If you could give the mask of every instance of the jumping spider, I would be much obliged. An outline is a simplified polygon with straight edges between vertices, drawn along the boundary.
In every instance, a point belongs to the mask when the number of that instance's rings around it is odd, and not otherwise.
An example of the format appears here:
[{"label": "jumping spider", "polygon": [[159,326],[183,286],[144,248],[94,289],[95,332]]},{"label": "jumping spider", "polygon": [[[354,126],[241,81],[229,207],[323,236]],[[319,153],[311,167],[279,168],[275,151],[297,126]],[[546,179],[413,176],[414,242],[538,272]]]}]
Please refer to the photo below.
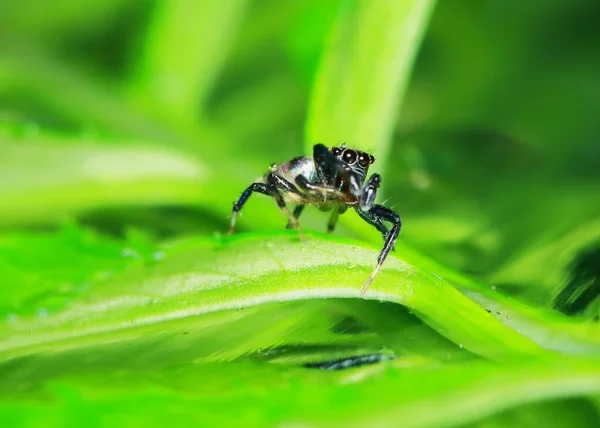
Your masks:
[{"label": "jumping spider", "polygon": [[[307,204],[316,205],[320,210],[332,212],[327,227],[329,233],[333,232],[339,215],[345,212],[349,206],[353,207],[361,218],[373,226],[383,234],[384,244],[378,258],[377,264],[361,290],[363,295],[391,251],[400,232],[401,222],[399,215],[384,206],[375,204],[376,194],[381,182],[380,174],[373,174],[365,181],[369,165],[375,161],[374,157],[364,152],[342,146],[329,149],[324,144],[315,144],[313,148],[313,157],[297,157],[284,164],[273,164],[266,175],[248,187],[234,204],[229,233],[234,233],[237,215],[253,192],[258,192],[273,197],[280,208],[289,217],[287,228],[295,228],[301,233],[298,219]],[[286,202],[297,205],[292,213],[287,209]],[[384,222],[390,222],[392,226],[389,231]]]}]

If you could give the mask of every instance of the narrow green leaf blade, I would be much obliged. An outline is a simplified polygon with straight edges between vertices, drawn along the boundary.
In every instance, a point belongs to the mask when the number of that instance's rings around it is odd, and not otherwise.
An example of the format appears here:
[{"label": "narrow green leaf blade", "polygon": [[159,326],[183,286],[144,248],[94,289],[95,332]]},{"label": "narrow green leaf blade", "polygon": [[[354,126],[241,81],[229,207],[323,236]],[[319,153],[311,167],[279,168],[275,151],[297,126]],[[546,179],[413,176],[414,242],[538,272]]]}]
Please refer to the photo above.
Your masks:
[{"label": "narrow green leaf blade", "polygon": [[346,142],[350,145],[372,150],[381,161],[376,166],[381,169],[387,155],[394,123],[411,71],[411,67],[430,14],[435,4],[435,0],[381,0],[377,1],[357,0],[348,3],[341,13],[324,53],[313,90],[307,124],[306,151],[312,153],[312,145],[318,142],[330,145]]},{"label": "narrow green leaf blade", "polygon": [[160,3],[155,9],[146,41],[141,69],[136,74],[133,84],[139,96],[147,102],[150,96],[162,110],[169,112],[170,118],[193,120],[212,86],[224,62],[246,8],[248,0],[173,0]]},{"label": "narrow green leaf blade", "polygon": [[176,203],[195,203],[202,187],[210,174],[210,168],[202,163],[178,152],[150,144],[99,144],[94,138],[68,139],[40,137],[14,139],[0,134],[0,224],[51,223],[62,220],[67,216],[93,208],[122,205],[136,206]]}]

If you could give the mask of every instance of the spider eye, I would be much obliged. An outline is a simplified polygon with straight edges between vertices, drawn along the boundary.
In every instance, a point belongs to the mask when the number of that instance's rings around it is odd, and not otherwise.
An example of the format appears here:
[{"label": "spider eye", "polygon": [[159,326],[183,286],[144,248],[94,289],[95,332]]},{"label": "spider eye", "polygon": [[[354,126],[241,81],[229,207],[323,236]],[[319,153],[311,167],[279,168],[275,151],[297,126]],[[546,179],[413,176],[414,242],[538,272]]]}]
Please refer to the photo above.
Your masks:
[{"label": "spider eye", "polygon": [[354,150],[350,149],[346,149],[343,154],[343,161],[350,165],[353,165],[357,160],[357,152]]},{"label": "spider eye", "polygon": [[374,156],[370,155],[369,156],[369,163],[371,164],[375,162],[375,160]]},{"label": "spider eye", "polygon": [[342,150],[338,147],[333,147],[332,150],[332,154],[335,156],[340,156],[340,155],[342,152]]},{"label": "spider eye", "polygon": [[369,166],[370,162],[370,160],[369,155],[365,154],[366,153],[361,153],[358,159],[358,161],[359,165],[363,168],[367,168]]}]

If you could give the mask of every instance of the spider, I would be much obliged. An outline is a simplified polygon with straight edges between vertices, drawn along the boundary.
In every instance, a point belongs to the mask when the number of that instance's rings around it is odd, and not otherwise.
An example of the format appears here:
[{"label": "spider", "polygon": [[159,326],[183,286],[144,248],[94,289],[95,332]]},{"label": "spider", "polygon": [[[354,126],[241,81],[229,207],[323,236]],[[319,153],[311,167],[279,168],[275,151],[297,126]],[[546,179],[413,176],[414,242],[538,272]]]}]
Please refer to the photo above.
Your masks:
[{"label": "spider", "polygon": [[[374,226],[383,235],[384,245],[378,257],[377,264],[361,290],[362,296],[378,272],[395,243],[401,228],[401,220],[397,213],[381,205],[375,204],[376,194],[381,182],[380,174],[373,174],[365,181],[369,166],[376,160],[372,155],[344,146],[328,148],[322,144],[315,144],[313,148],[313,157],[297,157],[284,164],[272,164],[268,173],[247,188],[233,205],[229,234],[234,232],[237,215],[254,191],[273,197],[280,208],[288,218],[287,228],[296,228],[302,234],[298,219],[306,205],[316,205],[321,211],[332,211],[326,228],[330,234],[334,231],[339,215],[344,213],[350,205],[363,220]],[[287,207],[286,203],[296,204],[293,214]],[[390,230],[383,222],[391,223]]]}]

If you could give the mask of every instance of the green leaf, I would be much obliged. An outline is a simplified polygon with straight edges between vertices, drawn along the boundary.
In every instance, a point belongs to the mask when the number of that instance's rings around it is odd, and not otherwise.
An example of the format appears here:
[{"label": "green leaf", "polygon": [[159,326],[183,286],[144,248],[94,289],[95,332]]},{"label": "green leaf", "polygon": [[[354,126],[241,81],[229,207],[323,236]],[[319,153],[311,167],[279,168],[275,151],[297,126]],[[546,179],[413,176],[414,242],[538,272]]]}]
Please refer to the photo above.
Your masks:
[{"label": "green leaf", "polygon": [[[187,317],[231,309],[248,307],[264,303],[316,298],[358,297],[361,287],[374,265],[378,252],[353,245],[332,242],[312,235],[306,243],[292,243],[288,235],[277,234],[267,239],[257,236],[237,236],[219,243],[212,240],[203,240],[182,244],[166,250],[165,259],[157,266],[132,272],[93,290],[86,298],[89,303],[78,305],[54,317],[11,324],[0,342],[0,354],[15,356],[50,348],[56,350],[109,334],[114,340],[133,334],[128,327],[134,325],[149,331],[160,329],[160,323],[171,321],[182,323]],[[533,342],[508,328],[483,309],[465,297],[435,273],[422,270],[395,257],[390,258],[365,297],[371,299],[400,303],[408,307],[433,328],[459,345],[477,354],[497,359],[526,354],[535,354],[542,351]]]},{"label": "green leaf", "polygon": [[[390,257],[363,300],[356,298],[374,263],[378,252],[346,241],[312,234],[302,243],[292,231],[270,235],[238,235],[221,240],[189,238],[164,247],[161,260],[151,265],[136,266],[93,285],[75,302],[58,314],[9,321],[0,327],[0,375],[4,380],[0,395],[14,396],[15,387],[24,401],[8,406],[0,403],[0,414],[16,423],[29,413],[33,422],[40,413],[60,424],[65,416],[83,423],[110,413],[125,420],[146,409],[152,422],[168,416],[172,406],[214,408],[213,399],[237,408],[241,414],[253,412],[259,423],[286,422],[291,417],[320,425],[358,423],[367,417],[381,427],[401,418],[407,426],[433,426],[465,423],[518,404],[551,398],[575,396],[600,391],[599,361],[556,356],[510,328],[461,293],[429,267],[436,265],[403,245]],[[293,367],[305,363],[382,352],[396,356],[396,362],[340,373],[309,372]],[[216,411],[188,416],[191,420],[228,422],[230,413]],[[271,413],[282,401],[295,402],[297,413]],[[39,409],[38,399],[56,401],[55,409]],[[407,306],[422,322],[393,303]],[[259,414],[250,404],[258,400],[262,403]],[[499,363],[480,362],[481,355]],[[420,267],[403,260],[419,261]],[[423,411],[433,407],[439,412]],[[301,412],[305,406],[313,412]]]},{"label": "green leaf", "polygon": [[44,119],[48,117],[66,127],[69,131],[85,129],[99,130],[114,135],[133,136],[137,138],[160,137],[166,139],[173,136],[172,131],[167,131],[127,105],[120,94],[116,94],[115,88],[90,78],[52,57],[29,46],[18,45],[18,48],[7,49],[0,58],[0,94],[8,98],[16,94],[26,99],[25,110],[29,115],[18,119],[32,121],[37,118],[32,113],[42,110]]},{"label": "green leaf", "polygon": [[[50,425],[55,426],[84,426],[100,422],[128,426],[135,425],[152,426],[201,424],[225,426],[229,425],[270,426],[294,423],[313,426],[365,426],[384,427],[401,423],[403,427],[423,427],[456,426],[475,421],[521,404],[566,397],[575,397],[600,391],[600,374],[596,360],[542,360],[521,361],[510,366],[500,366],[484,362],[461,365],[424,364],[414,367],[407,367],[395,362],[350,371],[334,372],[312,371],[300,368],[248,362],[186,364],[149,368],[139,367],[109,372],[102,370],[57,376],[47,382],[30,384],[16,399],[0,402],[0,417],[10,426]],[[2,386],[14,386],[17,375],[33,365],[31,361],[12,371]],[[567,425],[572,426],[594,426],[599,417],[587,414],[590,425]],[[124,368],[131,366],[124,360]],[[562,411],[562,419],[569,413]]]},{"label": "green leaf", "polygon": [[[535,2],[487,2],[483,8],[460,2],[369,0],[303,0],[292,2],[204,1],[175,0],[171,2],[59,0],[44,14],[26,0],[0,4],[0,105],[0,426],[231,426],[460,426],[465,427],[600,426],[600,331],[597,290],[598,222],[597,67],[594,20],[578,19],[592,11],[567,2],[552,2],[541,20]],[[146,237],[225,231],[233,199],[270,164],[293,158],[304,125],[308,150],[315,142],[351,144],[374,152],[385,185],[384,204],[402,214],[405,229],[365,299],[358,295],[381,247],[381,236],[352,212],[345,214],[335,236],[360,236],[371,245],[313,234],[302,244],[294,232],[191,239],[155,244]],[[271,198],[256,195],[245,208],[238,226],[265,231],[282,228],[286,221]],[[357,356],[381,363],[334,372],[306,367],[341,359],[346,365]],[[433,4],[437,6],[406,101],[403,93]],[[309,209],[301,219],[305,230],[323,230],[325,215]],[[315,78],[308,123],[304,124],[307,79]],[[543,46],[553,46],[562,66],[550,68]],[[84,230],[62,220],[73,216],[98,230]],[[390,155],[390,138],[395,129],[400,143]],[[101,236],[97,231],[125,233],[126,238]],[[573,315],[567,316],[548,307],[552,304]],[[504,25],[517,17],[522,26]],[[58,129],[62,134],[48,135],[46,128]],[[145,228],[129,233],[130,224]]]},{"label": "green leaf", "polygon": [[45,233],[19,232],[6,232],[0,236],[0,269],[2,273],[0,280],[0,319],[14,322],[21,317],[34,315],[42,317],[64,308],[95,284],[123,271],[127,266],[152,260],[156,253],[152,245],[134,235],[126,241],[102,237],[95,233],[69,224],[62,227],[59,233],[51,231]]},{"label": "green leaf", "polygon": [[[306,242],[299,242],[294,232],[267,235],[241,235],[215,240],[191,238],[165,246],[160,260],[150,265],[134,265],[124,272],[93,284],[76,301],[59,313],[12,320],[0,326],[0,397],[11,397],[11,405],[0,400],[0,416],[13,424],[37,422],[39,417],[62,425],[67,418],[83,423],[110,416],[125,422],[142,411],[151,426],[170,416],[174,406],[183,409],[188,420],[226,423],[245,414],[264,425],[299,420],[319,425],[347,424],[385,426],[402,418],[404,426],[431,426],[463,424],[523,403],[600,392],[600,366],[597,359],[566,357],[544,351],[529,339],[511,329],[455,289],[435,273],[403,261],[425,259],[402,245],[388,261],[364,299],[358,299],[360,288],[372,268],[378,252],[338,239],[310,234]],[[350,371],[333,373],[296,368],[303,363],[379,353],[396,355],[396,361]],[[294,411],[275,412],[285,402],[295,402]],[[395,303],[408,307],[423,323]],[[200,407],[214,410],[197,413],[189,413]],[[221,409],[237,407],[235,415]],[[56,403],[51,407],[41,404],[49,399]],[[480,356],[491,358],[495,363],[483,361]],[[252,404],[261,401],[261,412]]]},{"label": "green leaf", "polygon": [[199,2],[192,0],[175,0],[161,3],[154,11],[144,49],[144,56],[141,62],[141,68],[135,76],[133,83],[139,96],[148,102],[148,97],[153,98],[162,111],[168,112],[171,118],[195,120],[199,109],[202,105],[226,57],[246,8],[247,0],[211,0]]},{"label": "green leaf", "polygon": [[411,67],[430,14],[435,4],[435,0],[380,1],[357,0],[347,2],[341,11],[338,21],[330,36],[315,82],[311,99],[307,124],[306,151],[311,153],[313,144],[321,142],[327,145],[333,145],[345,142],[353,146],[371,150],[380,161],[378,168],[385,164],[390,145],[390,139],[397,113],[410,75]]},{"label": "green leaf", "polygon": [[0,191],[0,224],[53,223],[71,214],[103,206],[165,204],[186,202],[190,204],[197,201],[199,192],[209,173],[209,168],[201,163],[179,153],[156,146],[140,144],[118,144],[113,145],[99,144],[96,138],[67,139],[58,137],[32,137],[17,139],[0,134]]},{"label": "green leaf", "polygon": [[47,10],[42,14],[32,13],[32,9],[37,6],[36,0],[26,0],[18,3],[10,2],[1,2],[0,7],[0,27],[4,36],[8,35],[31,38],[35,38],[37,43],[52,44],[61,41],[61,32],[66,33],[76,30],[96,30],[108,21],[114,18],[121,9],[140,3],[139,0],[94,0],[88,1],[84,4],[76,0],[60,0],[54,3],[54,7]]},{"label": "green leaf", "polygon": [[588,222],[582,222],[569,228],[569,231],[561,235],[555,233],[551,235],[547,233],[530,243],[529,247],[519,252],[515,252],[508,261],[489,277],[495,283],[511,284],[512,286],[529,287],[533,289],[529,292],[543,303],[547,304],[558,290],[567,283],[575,266],[571,266],[586,248],[597,246],[600,241],[600,222],[597,218]]}]

